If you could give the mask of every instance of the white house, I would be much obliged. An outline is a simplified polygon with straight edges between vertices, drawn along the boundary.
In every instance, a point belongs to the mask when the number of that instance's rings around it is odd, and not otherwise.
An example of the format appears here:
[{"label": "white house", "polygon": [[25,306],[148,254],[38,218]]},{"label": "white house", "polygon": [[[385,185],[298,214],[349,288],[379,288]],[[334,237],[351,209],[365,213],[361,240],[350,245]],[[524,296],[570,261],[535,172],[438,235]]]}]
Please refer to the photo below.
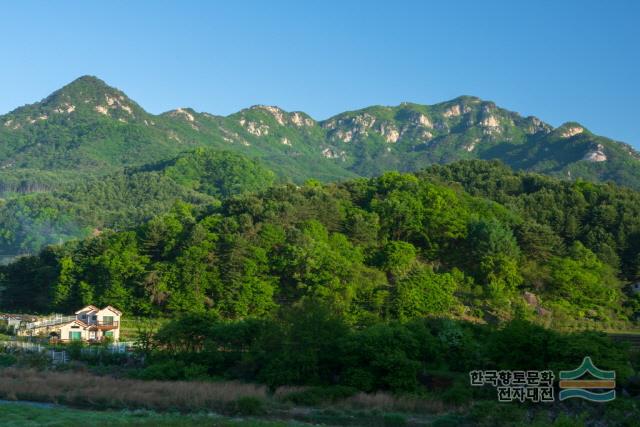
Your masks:
[{"label": "white house", "polygon": [[32,336],[36,335],[53,337],[61,341],[102,341],[106,339],[110,339],[114,341],[119,341],[120,335],[120,323],[122,312],[111,306],[107,306],[101,309],[92,305],[89,305],[79,310],[72,316],[57,316],[43,319],[38,321],[26,324],[25,328],[19,331],[18,334]]},{"label": "white house", "polygon": [[59,337],[63,340],[75,340],[80,339],[90,341],[102,341],[105,337],[118,342],[120,334],[120,320],[123,313],[111,306],[107,306],[101,309],[92,305],[89,305],[75,312],[77,322],[81,322],[81,324],[75,323],[76,327],[74,329],[74,322],[70,322],[68,328],[61,329]]}]

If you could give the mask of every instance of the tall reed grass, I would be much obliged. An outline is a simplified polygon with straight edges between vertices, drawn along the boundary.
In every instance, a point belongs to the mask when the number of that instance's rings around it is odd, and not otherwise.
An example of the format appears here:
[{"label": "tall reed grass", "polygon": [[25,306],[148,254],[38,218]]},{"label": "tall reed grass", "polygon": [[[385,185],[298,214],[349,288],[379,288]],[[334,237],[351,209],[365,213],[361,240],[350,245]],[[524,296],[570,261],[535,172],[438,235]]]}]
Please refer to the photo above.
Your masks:
[{"label": "tall reed grass", "polygon": [[25,400],[56,403],[82,407],[105,408],[117,408],[188,411],[224,411],[232,403],[239,399],[248,397],[260,399],[267,399],[267,390],[264,386],[237,382],[157,381],[147,381],[98,376],[86,373],[43,371],[14,368],[0,369],[0,398],[11,400]]}]

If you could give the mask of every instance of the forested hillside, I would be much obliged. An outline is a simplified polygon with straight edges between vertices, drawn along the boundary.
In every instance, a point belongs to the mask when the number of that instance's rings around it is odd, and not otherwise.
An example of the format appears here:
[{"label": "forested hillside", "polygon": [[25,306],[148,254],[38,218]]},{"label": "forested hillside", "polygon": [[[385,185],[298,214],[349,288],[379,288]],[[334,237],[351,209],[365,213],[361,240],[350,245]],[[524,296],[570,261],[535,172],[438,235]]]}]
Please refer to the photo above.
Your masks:
[{"label": "forested hillside", "polygon": [[[154,315],[213,312],[226,319],[271,316],[278,308],[309,300],[322,302],[353,325],[380,319],[405,319],[435,315],[484,320],[525,316],[548,322],[591,319],[600,322],[632,319],[639,307],[637,297],[627,297],[622,286],[639,276],[640,193],[613,185],[561,181],[535,174],[515,173],[500,164],[475,161],[435,167],[417,174],[387,173],[378,178],[353,180],[338,184],[276,185],[260,192],[230,197],[203,210],[183,202],[176,203],[171,210],[134,229],[106,233],[46,249],[37,256],[22,258],[2,270],[1,306],[17,310],[68,311],[86,304],[112,304],[131,314]],[[171,173],[187,178],[190,174],[174,165]]]},{"label": "forested hillside", "polygon": [[10,198],[0,205],[0,254],[36,253],[47,244],[58,244],[73,238],[83,237],[93,233],[99,233],[103,228],[122,229],[140,224],[168,210],[178,200],[197,206],[220,203],[220,199],[244,192],[264,189],[274,182],[276,175],[254,161],[230,152],[206,150],[200,148],[171,159],[100,176],[89,175],[80,180],[74,180],[58,185],[56,190],[30,193],[23,196]]},{"label": "forested hillside", "polygon": [[0,256],[35,253],[46,245],[84,236],[96,229],[110,228],[117,229],[138,224],[163,211],[176,199],[198,205],[209,203],[209,197],[226,196],[213,190],[203,167],[189,173],[203,173],[201,186],[190,185],[190,178],[175,179],[171,173],[161,174],[154,169],[199,149],[227,152],[249,157],[275,175],[266,180],[301,184],[310,179],[326,182],[337,182],[362,176],[373,177],[391,170],[410,172],[432,165],[468,159],[498,159],[517,170],[534,171],[568,180],[609,181],[640,190],[640,155],[628,145],[595,135],[579,123],[567,123],[555,129],[535,117],[525,117],[499,107],[492,102],[468,96],[433,105],[405,103],[393,107],[375,106],[343,113],[319,122],[302,112],[288,112],[274,106],[257,105],[227,116],[217,116],[183,107],[157,115],[149,113],[122,92],[91,76],[82,76],[39,102],[21,107],[0,117]]}]

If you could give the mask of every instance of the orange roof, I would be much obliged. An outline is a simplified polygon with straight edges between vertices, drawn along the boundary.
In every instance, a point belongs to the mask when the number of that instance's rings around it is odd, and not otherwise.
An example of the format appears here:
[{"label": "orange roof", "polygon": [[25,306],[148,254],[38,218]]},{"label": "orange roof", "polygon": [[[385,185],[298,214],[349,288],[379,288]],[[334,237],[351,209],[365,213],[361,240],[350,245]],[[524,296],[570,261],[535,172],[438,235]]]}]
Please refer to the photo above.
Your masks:
[{"label": "orange roof", "polygon": [[59,325],[60,328],[66,325],[68,325],[74,323],[78,324],[84,328],[90,327],[88,326],[90,325],[80,320],[76,319],[69,322],[65,323]]},{"label": "orange roof", "polygon": [[109,305],[105,307],[101,310],[106,310],[108,309],[115,313],[119,315],[122,315],[122,312],[118,310],[110,305]]},{"label": "orange roof", "polygon": [[100,310],[96,307],[92,305],[88,305],[77,311],[73,314],[78,314],[85,311],[98,311]]}]

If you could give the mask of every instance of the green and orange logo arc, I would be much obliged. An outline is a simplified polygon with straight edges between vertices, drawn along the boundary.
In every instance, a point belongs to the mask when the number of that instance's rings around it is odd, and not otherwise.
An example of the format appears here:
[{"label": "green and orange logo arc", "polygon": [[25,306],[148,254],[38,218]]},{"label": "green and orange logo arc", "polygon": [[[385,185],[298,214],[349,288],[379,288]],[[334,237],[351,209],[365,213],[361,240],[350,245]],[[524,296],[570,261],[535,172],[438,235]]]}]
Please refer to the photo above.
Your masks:
[{"label": "green and orange logo arc", "polygon": [[[559,400],[563,400],[571,398],[580,398],[591,401],[598,402],[607,402],[615,399],[615,371],[605,371],[595,367],[590,357],[586,356],[583,360],[580,366],[574,370],[568,371],[560,371],[559,376],[559,386],[561,390],[559,394]],[[588,372],[594,379],[579,379]],[[596,392],[591,390],[601,390]]]}]

